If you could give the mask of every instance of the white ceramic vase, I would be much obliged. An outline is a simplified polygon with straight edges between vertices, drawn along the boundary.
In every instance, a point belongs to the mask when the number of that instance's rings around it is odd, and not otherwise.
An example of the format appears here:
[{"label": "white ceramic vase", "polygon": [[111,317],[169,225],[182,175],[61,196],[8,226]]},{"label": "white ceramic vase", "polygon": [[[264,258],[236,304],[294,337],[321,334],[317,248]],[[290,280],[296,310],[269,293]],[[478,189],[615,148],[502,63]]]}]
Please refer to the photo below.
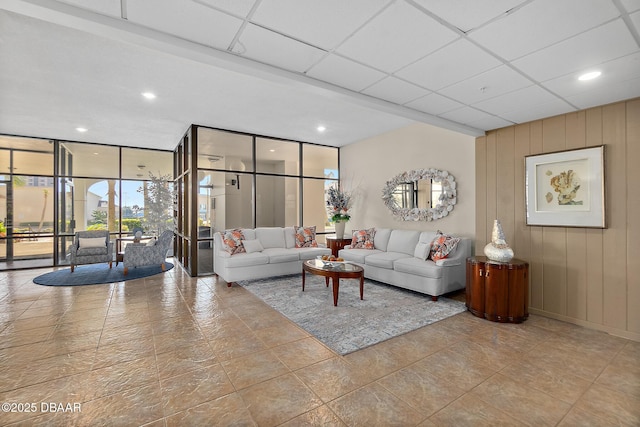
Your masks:
[{"label": "white ceramic vase", "polygon": [[336,238],[342,238],[344,237],[346,222],[341,221],[337,221],[336,220],[335,225]]},{"label": "white ceramic vase", "polygon": [[492,233],[492,241],[484,247],[484,252],[486,257],[490,260],[498,262],[509,262],[514,256],[514,252],[506,242],[500,221],[496,219],[494,222]]}]

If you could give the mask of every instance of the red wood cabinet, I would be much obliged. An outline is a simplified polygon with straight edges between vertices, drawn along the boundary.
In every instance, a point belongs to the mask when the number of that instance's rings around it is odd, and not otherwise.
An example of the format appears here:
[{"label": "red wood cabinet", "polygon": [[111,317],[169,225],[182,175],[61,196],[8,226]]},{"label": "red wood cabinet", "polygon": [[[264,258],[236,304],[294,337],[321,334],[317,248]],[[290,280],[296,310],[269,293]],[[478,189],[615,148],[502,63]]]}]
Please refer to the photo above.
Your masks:
[{"label": "red wood cabinet", "polygon": [[492,321],[501,322],[520,323],[527,319],[528,315],[528,263],[514,258],[508,263],[494,262],[483,256],[467,258],[466,273],[466,305],[469,311],[476,316],[485,318]]}]

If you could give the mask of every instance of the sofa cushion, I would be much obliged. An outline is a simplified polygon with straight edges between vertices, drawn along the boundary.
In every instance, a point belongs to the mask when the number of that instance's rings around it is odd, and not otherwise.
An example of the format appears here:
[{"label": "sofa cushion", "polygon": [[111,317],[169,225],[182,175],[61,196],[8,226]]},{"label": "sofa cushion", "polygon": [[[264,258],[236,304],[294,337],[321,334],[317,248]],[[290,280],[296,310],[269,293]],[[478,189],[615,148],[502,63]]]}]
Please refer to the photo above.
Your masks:
[{"label": "sofa cushion", "polygon": [[381,253],[371,254],[365,258],[365,265],[368,265],[383,268],[389,269],[393,269],[394,262],[400,259],[407,258],[408,256],[407,254],[400,252],[379,252]]},{"label": "sofa cushion", "polygon": [[109,252],[108,251],[107,247],[103,245],[103,246],[99,247],[95,247],[83,248],[78,249],[76,253],[77,256],[86,256],[101,255],[105,255]]},{"label": "sofa cushion", "polygon": [[269,256],[268,256],[261,252],[255,252],[250,254],[246,253],[241,253],[235,254],[229,258],[225,258],[225,264],[227,268],[242,267],[247,267],[251,266],[269,264]]},{"label": "sofa cushion", "polygon": [[279,227],[261,227],[255,229],[256,236],[260,241],[262,245],[265,249],[272,248],[285,248],[286,246],[284,234],[284,229]]},{"label": "sofa cushion", "polygon": [[429,260],[425,261],[414,257],[406,258],[399,259],[394,262],[394,270],[396,271],[434,279],[440,279],[442,276],[443,268],[436,265],[433,261]]},{"label": "sofa cushion", "polygon": [[289,249],[289,251],[293,251],[297,254],[300,260],[304,260],[313,259],[318,256],[325,255],[331,255],[331,250],[327,248],[323,247],[309,247],[307,248],[299,248]]},{"label": "sofa cushion", "polygon": [[374,248],[378,250],[385,251],[387,250],[387,247],[391,233],[392,229],[376,229],[376,233],[374,237]]},{"label": "sofa cushion", "polygon": [[376,232],[376,228],[368,228],[370,229],[354,230],[352,232],[352,240],[350,245],[352,249],[374,249],[374,239]]},{"label": "sofa cushion", "polygon": [[295,236],[295,228],[293,227],[285,227],[284,229],[285,241],[286,248],[295,248],[296,239]]},{"label": "sofa cushion", "polygon": [[231,229],[229,230],[221,231],[220,234],[223,244],[223,249],[227,252],[232,255],[246,252],[242,244],[242,240],[245,238],[241,229]]},{"label": "sofa cushion", "polygon": [[396,252],[403,253],[407,255],[413,256],[416,245],[420,236],[420,232],[412,230],[392,230],[387,247],[387,252]]},{"label": "sofa cushion", "polygon": [[369,250],[371,249],[343,249],[338,252],[338,255],[346,261],[353,262],[361,264],[365,264],[365,257],[375,254],[383,253],[384,252],[376,249]]},{"label": "sofa cushion", "polygon": [[248,240],[246,239],[242,241],[242,244],[245,249],[246,253],[260,252],[264,250],[264,248],[261,243],[260,240],[256,239]]},{"label": "sofa cushion", "polygon": [[416,245],[414,252],[414,257],[423,260],[423,261],[427,259],[430,253],[431,245],[430,243],[420,242],[419,241]]},{"label": "sofa cushion", "polygon": [[299,261],[299,254],[292,250],[284,248],[269,248],[263,250],[262,253],[268,256],[270,265],[271,264],[294,261]]},{"label": "sofa cushion", "polygon": [[438,230],[438,234],[432,243],[431,248],[430,257],[433,261],[437,261],[448,257],[456,248],[460,240],[460,238],[455,237],[444,234],[439,231]]},{"label": "sofa cushion", "polygon": [[296,248],[311,247],[317,247],[318,245],[316,241],[316,226],[305,227],[301,226],[299,227],[295,227],[296,233]]},{"label": "sofa cushion", "polygon": [[420,233],[419,242],[427,243],[431,245],[433,241],[436,237],[438,233],[434,231],[424,231]]},{"label": "sofa cushion", "polygon": [[257,238],[256,235],[255,229],[251,229],[243,228],[242,231],[245,239],[248,240],[253,240]]}]

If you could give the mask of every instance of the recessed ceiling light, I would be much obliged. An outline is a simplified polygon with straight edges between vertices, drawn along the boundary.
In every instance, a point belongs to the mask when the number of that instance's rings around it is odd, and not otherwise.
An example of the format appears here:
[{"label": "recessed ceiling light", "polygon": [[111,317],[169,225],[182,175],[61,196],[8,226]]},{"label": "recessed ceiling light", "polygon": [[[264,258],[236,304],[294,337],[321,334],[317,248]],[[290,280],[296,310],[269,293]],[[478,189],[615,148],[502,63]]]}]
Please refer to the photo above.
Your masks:
[{"label": "recessed ceiling light", "polygon": [[77,127],[76,130],[76,131],[81,132],[85,132],[89,129],[81,127]]},{"label": "recessed ceiling light", "polygon": [[154,93],[150,92],[144,92],[143,91],[142,96],[149,100],[157,98],[156,97],[156,95]]},{"label": "recessed ceiling light", "polygon": [[596,78],[600,76],[602,73],[599,71],[592,71],[594,72],[590,72],[580,75],[578,78],[578,80],[583,81],[591,80]]},{"label": "recessed ceiling light", "polygon": [[326,129],[326,127],[322,125],[320,125],[317,127],[317,131],[320,132],[324,132]]},{"label": "recessed ceiling light", "polygon": [[275,149],[271,149],[269,150],[271,153],[275,152]]}]

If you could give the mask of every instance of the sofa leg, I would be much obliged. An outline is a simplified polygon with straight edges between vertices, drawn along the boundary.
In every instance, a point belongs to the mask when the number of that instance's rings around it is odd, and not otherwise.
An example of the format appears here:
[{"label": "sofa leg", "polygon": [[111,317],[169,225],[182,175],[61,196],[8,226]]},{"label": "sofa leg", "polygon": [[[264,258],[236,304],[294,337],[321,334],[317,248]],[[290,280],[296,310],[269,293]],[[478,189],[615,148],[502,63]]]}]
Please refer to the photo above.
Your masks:
[{"label": "sofa leg", "polygon": [[227,285],[227,287],[232,287],[233,282],[228,282]]},{"label": "sofa leg", "polygon": [[72,273],[73,273],[75,269],[75,265],[71,264],[70,268]]},{"label": "sofa leg", "polygon": [[111,270],[112,266],[112,261],[109,261],[109,267]]},{"label": "sofa leg", "polygon": [[128,271],[128,267],[124,267],[124,275],[127,275]]},{"label": "sofa leg", "polygon": [[166,269],[166,268],[164,261],[161,265],[161,271],[163,271],[163,273]]},{"label": "sofa leg", "polygon": [[438,296],[433,296],[431,297],[432,301],[436,302],[434,301],[438,301]]}]

